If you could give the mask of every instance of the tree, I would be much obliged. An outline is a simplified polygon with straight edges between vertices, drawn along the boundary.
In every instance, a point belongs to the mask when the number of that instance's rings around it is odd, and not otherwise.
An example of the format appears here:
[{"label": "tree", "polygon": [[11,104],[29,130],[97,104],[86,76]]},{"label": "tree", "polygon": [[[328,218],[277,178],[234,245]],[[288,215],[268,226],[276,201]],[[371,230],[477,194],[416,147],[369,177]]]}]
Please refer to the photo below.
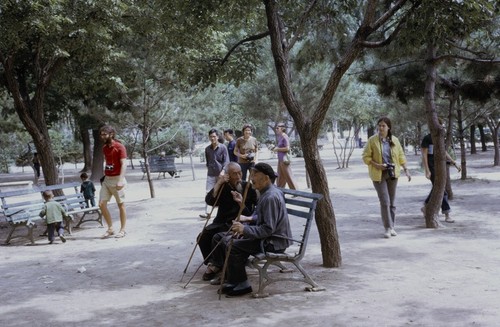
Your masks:
[{"label": "tree", "polygon": [[[412,34],[406,34],[406,41],[412,40],[413,44],[424,44],[425,50],[425,63],[426,74],[424,100],[427,122],[433,139],[435,168],[436,176],[430,199],[426,207],[425,214],[426,227],[435,228],[439,226],[436,216],[440,206],[446,183],[446,169],[444,131],[438,120],[438,114],[436,109],[435,94],[436,83],[438,83],[438,68],[442,62],[453,59],[492,62],[493,58],[486,59],[479,57],[480,52],[458,45],[457,40],[469,37],[473,41],[473,32],[490,22],[497,3],[487,0],[471,2],[439,1],[431,0],[414,13],[408,22],[415,28]],[[470,58],[463,54],[473,54],[477,58]]]},{"label": "tree", "polygon": [[54,77],[68,61],[86,51],[111,48],[113,41],[113,32],[120,29],[121,25],[115,18],[121,17],[124,8],[112,1],[105,0],[97,2],[35,1],[37,0],[22,2],[5,1],[0,4],[0,55],[2,83],[12,97],[17,114],[31,137],[40,156],[46,184],[50,185],[58,183],[58,174],[46,118],[45,106],[46,94]]}]

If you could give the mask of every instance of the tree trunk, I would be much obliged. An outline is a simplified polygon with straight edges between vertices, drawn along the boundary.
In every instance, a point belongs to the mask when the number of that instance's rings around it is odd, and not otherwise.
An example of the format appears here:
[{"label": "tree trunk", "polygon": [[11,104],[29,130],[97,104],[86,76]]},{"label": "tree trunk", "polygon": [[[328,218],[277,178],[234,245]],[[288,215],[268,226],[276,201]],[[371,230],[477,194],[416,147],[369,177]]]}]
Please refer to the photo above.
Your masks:
[{"label": "tree trunk", "polygon": [[437,54],[437,46],[430,43],[427,46],[426,71],[426,77],[424,97],[425,106],[428,125],[431,133],[434,150],[434,165],[435,175],[434,184],[429,201],[425,208],[425,220],[427,228],[437,228],[439,224],[436,218],[440,208],[444,193],[446,181],[446,170],[445,151],[444,131],[438,120],[435,101],[435,89],[437,73],[437,63],[435,59]]},{"label": "tree trunk", "polygon": [[475,131],[476,127],[473,123],[470,127],[470,152],[471,154],[475,154],[477,153],[476,146],[475,141],[476,143],[475,136]]},{"label": "tree trunk", "polygon": [[[454,143],[452,129],[453,123],[452,121],[453,113],[456,109],[457,113],[457,121],[462,119],[462,115],[460,103],[460,99],[459,90],[457,86],[453,83],[453,89],[450,102],[448,113],[447,130],[446,128],[445,146],[446,152],[449,152]],[[448,199],[452,200],[454,195],[451,183],[450,166],[446,164],[446,182],[445,189],[448,195]],[[459,137],[463,137],[463,129],[459,125]]]},{"label": "tree trunk", "polygon": [[83,148],[84,167],[82,168],[81,172],[87,172],[91,171],[92,167],[92,159],[91,144],[89,130],[86,128],[82,126],[79,127],[80,131],[80,134],[82,142]]},{"label": "tree trunk", "polygon": [[478,124],[478,128],[480,133],[480,139],[482,148],[482,152],[487,152],[486,139],[484,131],[484,126],[482,124]]},{"label": "tree trunk", "polygon": [[494,162],[493,166],[499,166],[500,164],[499,142],[498,138],[499,136],[499,132],[498,127],[493,129],[492,130],[493,141],[494,147]]},{"label": "tree trunk", "polygon": [[[462,114],[462,109],[461,105],[457,101],[457,122],[458,136],[460,147],[460,158],[461,176],[461,180],[465,180],[467,175],[467,169],[465,142],[465,131],[463,119]],[[475,143],[473,139],[472,138],[473,142],[470,144],[474,144],[474,148],[475,150]],[[470,132],[474,133],[474,131]]]},{"label": "tree trunk", "polygon": [[103,144],[100,138],[99,128],[93,128],[92,133],[94,141],[93,155],[92,166],[92,172],[90,178],[93,182],[98,182],[104,174],[103,166],[104,162],[104,155],[102,150]]},{"label": "tree trunk", "polygon": [[496,122],[499,120],[490,118],[488,120],[488,127],[490,128],[492,135],[493,141],[494,157],[494,161],[493,166],[499,166],[500,164],[500,157],[499,140],[499,136],[500,122]]}]

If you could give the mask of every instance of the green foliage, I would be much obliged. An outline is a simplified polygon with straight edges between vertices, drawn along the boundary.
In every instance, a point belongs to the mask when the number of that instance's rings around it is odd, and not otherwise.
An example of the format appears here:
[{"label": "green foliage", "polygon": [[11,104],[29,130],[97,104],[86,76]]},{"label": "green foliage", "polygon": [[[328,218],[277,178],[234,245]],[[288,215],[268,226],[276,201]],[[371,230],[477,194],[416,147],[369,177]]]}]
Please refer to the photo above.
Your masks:
[{"label": "green foliage", "polygon": [[300,140],[298,139],[290,141],[290,150],[291,154],[297,157],[303,157],[303,153]]},{"label": "green foliage", "polygon": [[75,163],[81,162],[83,157],[82,152],[81,145],[73,138],[72,134],[68,131],[51,129],[49,132],[51,139],[55,158],[58,164],[63,164],[67,162]]}]

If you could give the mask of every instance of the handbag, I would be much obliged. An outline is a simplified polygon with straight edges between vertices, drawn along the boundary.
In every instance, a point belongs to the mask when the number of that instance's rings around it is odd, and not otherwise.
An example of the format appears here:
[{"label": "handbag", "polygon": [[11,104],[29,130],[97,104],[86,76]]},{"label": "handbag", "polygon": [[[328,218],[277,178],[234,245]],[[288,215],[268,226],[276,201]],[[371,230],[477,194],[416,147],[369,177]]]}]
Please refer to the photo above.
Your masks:
[{"label": "handbag", "polygon": [[290,152],[287,152],[284,157],[283,159],[283,163],[286,165],[290,165],[291,161],[291,157]]}]

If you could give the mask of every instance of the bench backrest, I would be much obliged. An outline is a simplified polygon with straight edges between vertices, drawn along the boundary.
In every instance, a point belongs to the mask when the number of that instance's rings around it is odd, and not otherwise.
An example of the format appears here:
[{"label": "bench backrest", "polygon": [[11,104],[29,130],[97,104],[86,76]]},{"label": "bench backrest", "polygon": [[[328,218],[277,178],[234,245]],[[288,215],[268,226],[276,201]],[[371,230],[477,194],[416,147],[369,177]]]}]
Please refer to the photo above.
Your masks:
[{"label": "bench backrest", "polygon": [[317,203],[323,196],[319,194],[300,191],[287,189],[281,189],[285,196],[285,201],[290,222],[292,229],[293,242],[298,244],[298,250],[296,254],[296,259],[300,260],[304,255],[308,240],[310,230],[313,222]]},{"label": "bench backrest", "polygon": [[86,204],[85,199],[82,193],[73,193],[75,194],[71,194],[60,196],[55,197],[54,199],[60,203],[63,207],[67,213],[71,213],[72,211],[76,211],[81,209],[86,208]]},{"label": "bench backrest", "polygon": [[21,221],[43,219],[39,215],[40,211],[44,208],[44,203],[40,201],[28,201],[21,203],[17,203],[12,205],[5,208],[3,212],[6,217],[7,221],[14,223]]},{"label": "bench backrest", "polygon": [[[175,163],[175,156],[167,156],[162,158],[158,157],[149,157],[149,166],[150,172],[166,172],[170,171],[174,172],[177,171]],[[144,161],[139,161],[141,168],[143,174],[146,170]]]}]

